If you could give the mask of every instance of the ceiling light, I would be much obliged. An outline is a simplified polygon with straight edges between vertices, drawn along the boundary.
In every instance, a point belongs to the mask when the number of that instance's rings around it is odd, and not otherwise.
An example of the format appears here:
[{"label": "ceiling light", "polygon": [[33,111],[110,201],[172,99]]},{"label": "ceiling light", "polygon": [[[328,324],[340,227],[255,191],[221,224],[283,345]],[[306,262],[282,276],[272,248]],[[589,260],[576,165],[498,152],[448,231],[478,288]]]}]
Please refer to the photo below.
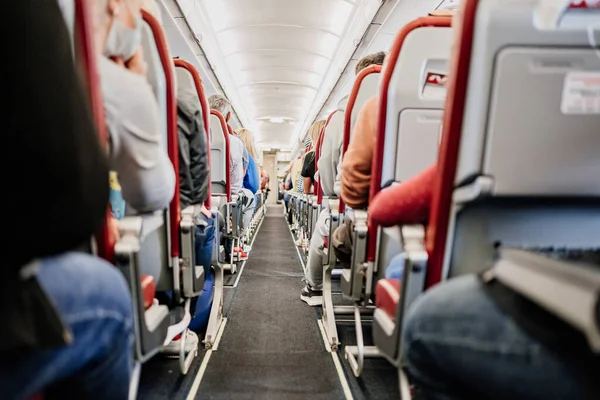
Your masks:
[{"label": "ceiling light", "polygon": [[271,117],[270,119],[269,117],[269,122],[274,123],[281,123],[285,122],[285,119],[282,117]]}]

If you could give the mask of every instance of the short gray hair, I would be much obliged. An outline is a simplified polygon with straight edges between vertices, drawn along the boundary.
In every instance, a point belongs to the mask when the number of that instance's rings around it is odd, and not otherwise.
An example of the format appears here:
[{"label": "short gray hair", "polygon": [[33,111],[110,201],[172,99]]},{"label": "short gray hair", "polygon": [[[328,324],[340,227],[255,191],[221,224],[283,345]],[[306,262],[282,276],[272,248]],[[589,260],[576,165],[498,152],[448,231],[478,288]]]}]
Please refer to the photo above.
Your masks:
[{"label": "short gray hair", "polygon": [[219,111],[224,117],[231,111],[231,102],[227,98],[219,94],[215,94],[208,97],[208,99],[210,108]]},{"label": "short gray hair", "polygon": [[372,65],[382,65],[385,59],[386,53],[382,51],[376,53],[370,54],[366,56],[359,60],[356,66],[355,70],[356,76],[361,71],[366,68]]}]

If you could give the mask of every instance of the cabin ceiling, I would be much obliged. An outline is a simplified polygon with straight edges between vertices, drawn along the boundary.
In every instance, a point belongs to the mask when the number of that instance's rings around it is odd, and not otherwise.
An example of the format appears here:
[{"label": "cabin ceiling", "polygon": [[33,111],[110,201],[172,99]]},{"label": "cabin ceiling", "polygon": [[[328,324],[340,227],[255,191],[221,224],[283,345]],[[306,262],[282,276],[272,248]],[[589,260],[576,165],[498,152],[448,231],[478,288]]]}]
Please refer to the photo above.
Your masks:
[{"label": "cabin ceiling", "polygon": [[186,15],[196,11],[202,14],[205,25],[200,38],[201,47],[205,42],[206,36],[215,41],[218,63],[211,60],[217,76],[227,75],[231,78],[229,87],[224,87],[237,109],[241,107],[244,115],[243,122],[255,131],[260,147],[291,148],[298,139],[299,131],[306,124],[309,113],[330,69],[352,21],[356,19],[361,4],[372,0],[178,0],[179,4]]}]

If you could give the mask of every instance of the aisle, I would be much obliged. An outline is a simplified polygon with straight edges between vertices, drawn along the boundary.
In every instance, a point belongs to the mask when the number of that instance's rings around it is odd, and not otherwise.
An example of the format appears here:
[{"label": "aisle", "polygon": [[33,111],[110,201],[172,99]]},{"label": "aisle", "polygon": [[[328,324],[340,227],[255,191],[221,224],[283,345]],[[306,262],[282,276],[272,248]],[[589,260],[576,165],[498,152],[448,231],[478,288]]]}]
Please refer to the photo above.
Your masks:
[{"label": "aisle", "polygon": [[279,207],[271,207],[261,227],[227,315],[228,322],[217,351],[212,353],[200,383],[196,399],[326,399],[345,399],[337,372],[330,353],[326,352],[313,309],[305,305],[298,297],[302,288],[302,269],[298,261],[296,251],[286,223]]}]

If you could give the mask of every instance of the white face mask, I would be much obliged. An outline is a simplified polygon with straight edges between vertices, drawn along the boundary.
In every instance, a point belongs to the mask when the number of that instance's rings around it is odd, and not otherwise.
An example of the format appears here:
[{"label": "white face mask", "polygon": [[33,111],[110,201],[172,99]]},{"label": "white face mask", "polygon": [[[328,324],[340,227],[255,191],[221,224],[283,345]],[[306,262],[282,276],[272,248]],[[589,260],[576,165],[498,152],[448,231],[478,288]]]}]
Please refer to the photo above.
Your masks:
[{"label": "white face mask", "polygon": [[130,28],[123,24],[119,19],[115,17],[111,26],[106,42],[104,54],[109,57],[120,57],[127,61],[133,57],[141,43],[142,37],[142,17],[140,12],[135,17],[135,28]]}]

